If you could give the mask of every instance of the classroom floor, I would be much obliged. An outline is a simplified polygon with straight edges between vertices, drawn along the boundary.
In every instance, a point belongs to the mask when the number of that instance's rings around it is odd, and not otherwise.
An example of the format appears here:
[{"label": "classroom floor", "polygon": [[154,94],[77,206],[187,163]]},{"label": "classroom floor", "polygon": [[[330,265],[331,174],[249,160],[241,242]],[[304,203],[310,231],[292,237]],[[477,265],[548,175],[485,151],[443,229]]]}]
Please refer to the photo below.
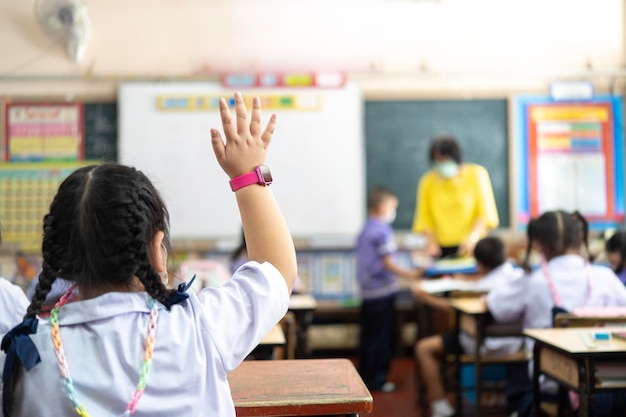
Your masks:
[{"label": "classroom floor", "polygon": [[393,360],[390,374],[388,379],[396,384],[396,391],[389,393],[373,392],[374,404],[374,412],[366,415],[373,417],[423,417],[422,411],[418,409],[416,395],[415,364],[413,358],[397,358]]},{"label": "classroom floor", "polygon": [[[396,383],[396,390],[391,393],[376,392],[372,393],[374,401],[374,409],[372,413],[362,416],[373,417],[429,417],[429,413],[425,414],[417,404],[415,370],[415,363],[413,359],[409,357],[401,357],[393,360],[390,374],[388,380]],[[449,399],[454,402],[454,395],[448,392]],[[503,413],[500,417],[507,417]],[[356,361],[352,359],[355,364],[356,366]],[[470,415],[469,411],[466,415]]]}]

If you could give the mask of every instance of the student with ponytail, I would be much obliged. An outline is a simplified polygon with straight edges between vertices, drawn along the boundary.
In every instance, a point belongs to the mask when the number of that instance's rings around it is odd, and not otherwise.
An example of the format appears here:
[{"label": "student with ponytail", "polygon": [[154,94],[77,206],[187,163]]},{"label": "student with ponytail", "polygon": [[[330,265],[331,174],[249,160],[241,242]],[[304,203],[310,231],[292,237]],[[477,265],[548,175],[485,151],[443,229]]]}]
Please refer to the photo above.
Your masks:
[{"label": "student with ponytail", "polygon": [[[114,164],[90,166],[77,170],[62,183],[44,219],[43,267],[36,290],[23,322],[4,337],[0,356],[3,384],[3,417],[47,416],[236,416],[226,375],[237,366],[287,311],[289,297],[296,275],[295,250],[287,227],[270,187],[247,181],[248,174],[264,164],[276,122],[274,115],[263,130],[259,98],[254,98],[250,119],[240,93],[235,93],[235,119],[223,98],[219,103],[225,139],[213,128],[210,133],[213,149],[218,162],[229,178],[239,209],[248,247],[249,262],[238,270],[231,280],[220,288],[205,289],[196,294],[188,294],[184,283],[176,290],[167,289],[164,283],[169,242],[168,212],[160,196],[147,177],[133,168]],[[52,286],[59,277],[74,283],[55,305],[48,320],[37,316]],[[78,290],[79,301],[66,303],[75,286]]]},{"label": "student with ponytail", "polygon": [[[498,322],[510,322],[521,321],[524,328],[548,328],[553,326],[554,315],[559,312],[567,312],[582,307],[626,306],[626,289],[612,270],[604,266],[590,264],[591,259],[588,253],[588,225],[586,219],[579,212],[549,211],[530,221],[527,228],[527,246],[526,255],[523,265],[527,275],[511,281],[508,285],[498,287],[489,293],[487,299],[488,309]],[[532,251],[538,252],[541,256],[541,265],[534,272],[529,264]],[[556,384],[552,381],[546,381],[542,385],[542,392],[549,394],[556,394]],[[533,340],[526,338],[526,348],[531,352],[534,345]]]}]

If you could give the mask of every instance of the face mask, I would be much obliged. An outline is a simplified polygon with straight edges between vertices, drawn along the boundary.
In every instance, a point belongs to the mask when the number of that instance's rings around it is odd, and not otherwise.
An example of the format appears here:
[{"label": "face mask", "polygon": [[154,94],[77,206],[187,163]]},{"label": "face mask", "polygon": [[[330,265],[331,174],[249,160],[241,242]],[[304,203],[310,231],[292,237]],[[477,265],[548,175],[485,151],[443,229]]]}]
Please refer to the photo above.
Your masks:
[{"label": "face mask", "polygon": [[392,210],[388,212],[387,212],[383,218],[384,221],[389,224],[393,223],[396,217],[396,210]]},{"label": "face mask", "polygon": [[457,175],[459,170],[459,166],[456,162],[452,161],[445,161],[436,164],[435,168],[440,175],[445,178],[451,178]]}]

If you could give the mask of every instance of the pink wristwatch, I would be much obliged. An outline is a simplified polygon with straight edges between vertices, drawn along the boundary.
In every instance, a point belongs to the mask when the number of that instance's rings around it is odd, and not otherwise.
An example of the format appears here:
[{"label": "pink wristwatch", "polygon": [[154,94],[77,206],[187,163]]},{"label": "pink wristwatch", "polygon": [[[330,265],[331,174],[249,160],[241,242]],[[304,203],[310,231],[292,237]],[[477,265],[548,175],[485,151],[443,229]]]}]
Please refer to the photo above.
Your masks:
[{"label": "pink wristwatch", "polygon": [[248,185],[257,184],[265,186],[269,186],[273,181],[271,173],[268,166],[263,165],[258,165],[254,171],[238,176],[230,180],[230,185],[233,192]]}]

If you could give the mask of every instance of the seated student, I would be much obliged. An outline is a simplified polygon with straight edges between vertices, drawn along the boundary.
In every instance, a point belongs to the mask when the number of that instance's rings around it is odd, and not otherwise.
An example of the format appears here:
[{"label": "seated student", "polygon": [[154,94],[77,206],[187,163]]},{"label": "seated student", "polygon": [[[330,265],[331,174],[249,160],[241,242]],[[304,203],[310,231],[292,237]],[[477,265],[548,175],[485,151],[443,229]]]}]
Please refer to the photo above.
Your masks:
[{"label": "seated student", "polygon": [[[441,362],[447,355],[456,353],[475,354],[476,341],[474,337],[462,332],[457,335],[454,331],[444,334],[427,337],[419,341],[415,347],[415,355],[422,374],[422,380],[426,387],[431,405],[431,413],[433,417],[446,417],[454,415],[455,411],[447,399],[445,393],[441,373]],[[506,261],[506,252],[504,243],[498,237],[486,237],[478,241],[474,249],[474,256],[476,260],[478,271],[482,278],[476,281],[472,289],[476,291],[489,291],[504,285],[524,274],[521,269],[514,268],[512,264]],[[486,338],[481,349],[481,355],[493,357],[512,354],[520,350],[522,346],[522,338],[509,337],[511,338]],[[449,304],[446,298],[434,296],[426,292],[421,288],[419,282],[412,285],[412,292],[416,299],[437,309],[450,310]]]},{"label": "seated student", "polygon": [[615,233],[612,237],[607,240],[605,247],[610,265],[613,270],[617,275],[621,282],[626,285],[626,231],[620,231]]},{"label": "seated student", "polygon": [[[4,417],[36,416],[45,417],[78,415],[153,417],[175,416],[236,416],[227,377],[287,311],[290,292],[297,273],[296,257],[291,235],[270,187],[250,183],[237,188],[233,193],[247,238],[249,261],[223,286],[189,294],[184,287],[172,291],[164,286],[169,238],[169,219],[165,204],[150,180],[138,170],[122,165],[107,163],[79,168],[63,181],[44,219],[43,268],[35,294],[15,337],[4,336],[0,357],[0,368],[4,367],[2,408]],[[226,175],[223,180],[237,178],[264,164],[276,124],[276,115],[262,128],[260,98],[254,97],[250,116],[240,94],[235,92],[236,118],[232,116],[225,99],[218,100],[225,138],[215,129],[210,130],[210,140],[218,163]],[[48,320],[37,317],[48,292],[59,274],[79,287],[80,300],[68,304],[65,294],[55,305]]]},{"label": "seated student", "polygon": [[[2,277],[0,277],[0,338],[12,328],[22,321],[28,306],[28,300],[25,295],[23,290]],[[2,240],[2,235],[0,230],[0,244]]]},{"label": "seated student", "polygon": [[[598,265],[592,265],[580,254],[583,245],[587,248],[588,225],[586,220],[581,214],[561,211],[549,211],[530,221],[527,228],[527,250],[523,266],[529,275],[513,280],[508,285],[499,287],[488,293],[487,306],[493,317],[498,321],[507,322],[522,320],[524,328],[548,328],[553,326],[554,315],[559,312],[569,311],[581,307],[612,306],[626,306],[626,288],[609,268]],[[533,249],[542,255],[541,267],[532,272],[529,263],[530,256]],[[552,381],[543,380],[541,388],[543,393],[550,395],[556,394],[556,384]],[[530,338],[526,338],[526,349],[531,352],[535,343]],[[529,409],[522,407],[517,410],[520,416],[528,415]],[[528,398],[527,390],[526,399],[521,402],[529,408],[532,398]],[[528,387],[531,381],[527,380]]]}]

